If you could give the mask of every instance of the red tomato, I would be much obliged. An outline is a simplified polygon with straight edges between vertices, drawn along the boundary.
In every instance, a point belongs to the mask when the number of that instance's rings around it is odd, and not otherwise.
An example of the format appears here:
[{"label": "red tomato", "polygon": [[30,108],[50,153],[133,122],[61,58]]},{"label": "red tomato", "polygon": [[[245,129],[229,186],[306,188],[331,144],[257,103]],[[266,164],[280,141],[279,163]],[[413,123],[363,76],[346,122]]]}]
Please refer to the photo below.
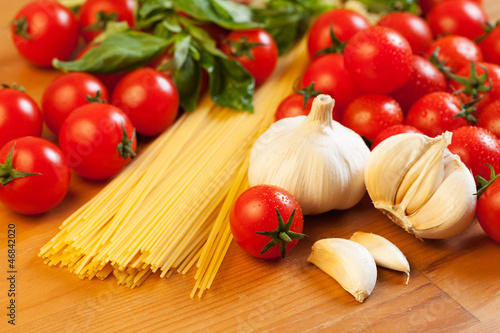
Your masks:
[{"label": "red tomato", "polygon": [[114,106],[102,103],[90,103],[76,109],[66,118],[59,132],[59,145],[72,169],[82,177],[97,180],[106,179],[118,173],[135,155],[136,139],[132,123],[125,113]]},{"label": "red tomato", "polygon": [[[241,194],[233,204],[230,215],[230,223],[231,231],[236,242],[244,251],[253,256],[266,259],[279,258],[282,254],[278,244],[262,254],[261,252],[272,238],[258,233],[276,230],[278,227],[278,219],[277,211],[279,211],[285,225],[294,211],[295,211],[292,224],[289,230],[293,233],[302,235],[303,223],[303,214],[298,202],[293,196],[283,189],[272,185],[259,185],[250,188]],[[286,252],[290,251],[297,243],[299,239],[291,237],[292,241],[286,244]]]},{"label": "red tomato", "polygon": [[[312,59],[317,56],[317,52],[324,51],[321,53],[336,53],[336,49],[341,45],[334,45],[334,41],[332,41],[331,34],[331,30],[340,43],[346,42],[357,32],[369,27],[370,25],[366,18],[359,14],[351,10],[345,9],[334,9],[321,14],[313,24],[308,36],[308,47],[309,57]],[[332,47],[333,44],[333,49],[331,50],[326,50]]]},{"label": "red tomato", "polygon": [[135,6],[136,0],[86,0],[79,10],[79,19],[83,37],[87,43],[89,42],[99,35],[104,29],[108,21],[113,21],[117,22],[126,21],[130,27],[134,27]]},{"label": "red tomato", "polygon": [[38,137],[41,135],[43,126],[43,116],[34,100],[27,94],[17,89],[11,88],[0,89],[0,148],[13,139],[25,136],[33,136]]},{"label": "red tomato", "polygon": [[370,94],[366,94],[355,98],[346,109],[342,118],[342,124],[369,140],[373,140],[382,130],[388,127],[403,123],[403,113],[398,103],[390,97],[385,95]]},{"label": "red tomato", "polygon": [[134,71],[129,74],[119,82],[112,95],[112,104],[118,107],[126,113],[136,128],[137,132],[146,136],[156,136],[163,132],[175,119],[177,115],[179,106],[179,98],[177,90],[171,78],[151,68],[143,68]]},{"label": "red tomato", "polygon": [[[52,143],[42,138],[32,137],[28,136],[12,140],[5,145],[0,151],[0,162],[8,164],[6,160],[12,149],[12,162],[11,169],[34,174],[12,180],[11,182],[0,187],[0,201],[9,208],[19,213],[28,215],[44,213],[58,205],[63,199],[68,191],[71,175],[71,171],[60,149]],[[0,180],[4,180],[2,175]]]},{"label": "red tomato", "polygon": [[307,116],[310,112],[312,106],[313,98],[310,98],[309,97],[304,107],[304,99],[307,98],[303,95],[298,93],[293,93],[285,98],[278,106],[275,115],[275,121],[285,118],[289,117],[293,117],[303,115]]},{"label": "red tomato", "polygon": [[386,139],[392,136],[405,133],[418,133],[423,134],[421,131],[416,128],[412,126],[400,124],[401,125],[394,125],[386,128],[381,131],[372,142],[371,149],[372,150],[379,144]]},{"label": "red tomato", "polygon": [[434,137],[446,131],[450,131],[457,128],[468,125],[464,117],[455,117],[461,110],[460,101],[457,96],[446,92],[433,92],[421,97],[411,108],[406,116],[405,123],[418,129],[428,136]]},{"label": "red tomato", "polygon": [[484,58],[484,60],[488,62],[493,63],[500,65],[500,25],[489,32],[485,38],[478,43],[478,44],[482,51]]},{"label": "red tomato", "polygon": [[431,57],[438,47],[439,49],[437,59],[452,70],[451,71],[455,72],[463,67],[468,66],[472,62],[478,62],[483,60],[483,56],[480,48],[471,40],[465,37],[453,35],[448,35],[436,39],[429,47],[426,52],[427,56]]},{"label": "red tomato", "polygon": [[[457,1],[455,0],[419,0],[419,2],[418,3],[422,11],[423,16],[427,16],[430,11],[435,5],[444,1]],[[480,5],[482,4],[482,0],[470,0],[473,1]]]},{"label": "red tomato", "polygon": [[[485,69],[488,73],[487,78],[484,83],[484,86],[489,87],[491,81],[491,89],[485,92],[477,92],[477,98],[483,98],[475,105],[477,109],[477,113],[480,114],[483,108],[493,101],[500,98],[500,66],[495,64],[480,62],[475,64],[475,73],[479,76],[485,73]],[[465,78],[469,78],[471,73],[471,66],[465,66],[456,73],[457,76]],[[464,103],[471,101],[475,94],[462,93],[458,94]],[[452,91],[456,91],[464,89],[464,85],[454,81],[451,81],[450,86]],[[469,84],[474,88],[478,84],[476,79],[472,79]]]},{"label": "red tomato", "polygon": [[445,91],[447,86],[445,77],[429,60],[417,55],[413,55],[413,65],[411,75],[407,82],[400,88],[390,94],[400,105],[403,111],[407,113],[413,104],[421,97],[429,93],[437,91]]},{"label": "red tomato", "polygon": [[427,16],[428,23],[435,37],[436,36],[446,34],[460,35],[471,39],[475,39],[483,34],[483,28],[486,24],[488,19],[487,15],[481,7],[481,6],[472,1],[466,0],[457,0],[453,1],[444,1],[434,6]]},{"label": "red tomato", "polygon": [[492,238],[495,242],[500,243],[500,218],[499,220],[500,212],[500,180],[496,179],[481,195],[477,201],[476,214],[478,220],[481,226],[487,235]]},{"label": "red tomato", "polygon": [[497,136],[497,138],[500,138],[500,99],[498,99],[484,107],[478,117],[476,125],[480,127],[485,128]]},{"label": "red tomato", "polygon": [[51,67],[53,58],[64,60],[68,59],[76,48],[79,36],[78,24],[73,13],[56,1],[48,0],[42,1],[35,1],[28,4],[19,11],[11,25],[11,37],[20,55],[33,64],[43,67]]},{"label": "red tomato", "polygon": [[500,143],[494,134],[483,128],[474,126],[466,126],[453,130],[452,143],[447,147],[451,152],[460,156],[461,161],[471,170],[474,177],[481,175],[484,179],[489,180],[490,176],[490,169],[485,165],[490,163],[496,170],[500,170]]},{"label": "red tomato", "polygon": [[433,37],[432,32],[427,22],[417,15],[407,12],[392,12],[382,17],[377,23],[377,25],[394,29],[407,39],[414,54],[419,54],[424,52],[432,41]]},{"label": "red tomato", "polygon": [[262,29],[253,29],[255,30],[237,31],[233,31],[225,39],[221,48],[228,57],[237,61],[254,77],[256,86],[262,83],[272,74],[276,66],[278,58],[278,50],[275,42],[271,35]]},{"label": "red tomato", "polygon": [[107,101],[109,100],[108,92],[104,84],[95,77],[89,74],[80,72],[74,72],[61,75],[52,81],[45,90],[42,99],[42,108],[44,115],[45,121],[50,130],[57,135],[62,124],[69,114],[78,107],[89,103],[87,98],[95,97],[98,92],[100,92],[100,98]]},{"label": "red tomato", "polygon": [[344,58],[342,54],[329,54],[316,58],[307,68],[302,78],[302,86],[306,87],[315,82],[314,89],[331,96],[335,99],[335,106],[333,112],[333,119],[340,120],[343,111],[350,101],[360,93],[358,89],[351,79],[349,74],[344,66]]},{"label": "red tomato", "polygon": [[367,92],[380,93],[387,93],[395,90],[401,87],[409,78],[411,74],[412,62],[412,51],[409,43],[402,35],[390,28],[378,26],[373,26],[359,32],[354,35],[348,42],[345,48],[344,53],[345,66],[350,75],[352,80],[363,90]]}]

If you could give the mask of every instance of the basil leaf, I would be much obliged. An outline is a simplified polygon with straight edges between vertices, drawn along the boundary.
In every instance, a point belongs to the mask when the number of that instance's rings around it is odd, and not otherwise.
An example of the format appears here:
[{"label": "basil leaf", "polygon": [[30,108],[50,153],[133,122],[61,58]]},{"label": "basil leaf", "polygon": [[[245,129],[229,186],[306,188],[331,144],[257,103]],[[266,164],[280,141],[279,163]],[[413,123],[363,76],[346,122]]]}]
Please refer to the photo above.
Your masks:
[{"label": "basil leaf", "polygon": [[182,65],[180,69],[173,72],[173,78],[179,94],[181,106],[187,111],[194,111],[196,107],[201,87],[201,68],[192,57],[188,55]]},{"label": "basil leaf", "polygon": [[181,11],[198,20],[211,22],[230,30],[238,30],[255,28],[260,26],[260,24],[254,21],[252,11],[249,7],[226,0],[184,0],[180,1],[174,1],[173,6],[176,11]]},{"label": "basil leaf", "polygon": [[111,35],[106,39],[99,46],[89,50],[80,59],[73,61],[60,61],[54,58],[53,63],[54,67],[65,72],[80,71],[91,73],[106,74],[130,71],[142,67],[160,55],[166,48],[170,42],[163,38],[149,34],[135,31],[128,31]]}]

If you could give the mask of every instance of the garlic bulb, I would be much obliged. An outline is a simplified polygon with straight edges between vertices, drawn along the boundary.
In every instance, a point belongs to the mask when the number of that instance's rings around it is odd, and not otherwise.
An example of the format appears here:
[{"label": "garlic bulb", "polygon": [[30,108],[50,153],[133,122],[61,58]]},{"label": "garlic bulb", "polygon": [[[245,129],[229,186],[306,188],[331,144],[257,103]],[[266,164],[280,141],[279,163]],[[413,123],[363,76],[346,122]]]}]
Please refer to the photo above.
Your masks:
[{"label": "garlic bulb", "polygon": [[373,202],[374,206],[386,214],[397,224],[407,231],[419,238],[441,239],[457,234],[470,224],[475,214],[476,198],[474,194],[476,190],[474,178],[470,172],[457,155],[452,154],[446,147],[450,144],[452,133],[447,132],[437,137],[432,138],[419,134],[402,134],[391,137],[382,142],[372,151],[365,170],[365,180],[368,192]]},{"label": "garlic bulb", "polygon": [[354,296],[358,302],[363,302],[365,298],[369,296],[373,290],[377,279],[377,268],[373,257],[365,247],[353,241],[339,238],[317,240],[313,245],[311,253],[307,261],[312,263],[336,280],[344,289]]},{"label": "garlic bulb", "polygon": [[410,275],[410,269],[409,264],[406,258],[399,248],[391,242],[382,236],[371,233],[359,232],[355,232],[349,239],[364,246],[372,255],[377,265],[386,268],[403,272],[407,274],[407,279],[406,283],[407,285]]},{"label": "garlic bulb", "polygon": [[310,115],[281,119],[273,124],[257,140],[251,150],[248,174],[250,187],[260,184],[276,185],[283,188],[292,194],[299,202],[304,214],[318,214],[334,209],[348,209],[360,201],[366,191],[363,177],[363,173],[370,151],[360,136],[332,119],[332,111],[335,102],[329,95],[320,95],[314,99]]}]

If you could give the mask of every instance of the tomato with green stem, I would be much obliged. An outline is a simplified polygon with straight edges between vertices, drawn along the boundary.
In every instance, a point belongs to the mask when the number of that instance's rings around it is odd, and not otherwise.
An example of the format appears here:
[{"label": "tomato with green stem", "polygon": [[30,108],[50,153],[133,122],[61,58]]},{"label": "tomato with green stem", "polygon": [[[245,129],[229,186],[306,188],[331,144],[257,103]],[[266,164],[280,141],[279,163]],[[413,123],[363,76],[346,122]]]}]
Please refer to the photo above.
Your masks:
[{"label": "tomato with green stem", "polygon": [[466,66],[469,66],[471,62],[479,62],[483,60],[483,55],[479,46],[471,40],[463,36],[451,35],[447,35],[435,39],[427,49],[426,54],[431,61],[441,69],[445,69],[452,72],[455,72]]},{"label": "tomato with green stem", "polygon": [[284,258],[286,253],[298,244],[298,240],[307,236],[302,233],[303,225],[303,215],[299,204],[295,198],[284,189],[271,185],[258,185],[248,189],[239,196],[233,205],[230,214],[230,228],[236,242],[244,251],[253,256],[265,259],[271,259],[280,257]]},{"label": "tomato with green stem", "polygon": [[496,242],[500,243],[500,182],[500,174],[495,175],[495,169],[490,165],[488,165],[491,171],[489,181],[487,181],[481,177],[478,180],[482,188],[478,191],[478,199],[476,209],[476,215],[479,223],[486,234]]},{"label": "tomato with green stem", "polygon": [[310,85],[302,89],[298,90],[294,87],[294,93],[286,97],[278,106],[275,115],[275,121],[285,118],[298,116],[302,115],[307,116],[310,112],[315,95],[316,96],[320,94],[320,92],[314,89],[314,81]]}]

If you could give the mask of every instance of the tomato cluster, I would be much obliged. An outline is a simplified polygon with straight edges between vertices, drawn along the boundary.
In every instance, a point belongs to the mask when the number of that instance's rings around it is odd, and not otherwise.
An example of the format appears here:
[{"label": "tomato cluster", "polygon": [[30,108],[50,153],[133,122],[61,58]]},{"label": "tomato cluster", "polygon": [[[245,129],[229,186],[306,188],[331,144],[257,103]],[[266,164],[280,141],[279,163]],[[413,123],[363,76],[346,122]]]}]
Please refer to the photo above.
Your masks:
[{"label": "tomato cluster", "polygon": [[[314,94],[308,89],[298,90],[283,101],[276,113],[276,120],[289,116],[305,115],[309,114],[312,97],[319,93],[330,94],[336,101],[333,118],[363,136],[372,149],[389,136],[410,132],[422,133],[434,137],[446,131],[454,132],[449,150],[458,155],[474,174],[488,180],[490,176],[489,164],[500,172],[500,55],[498,46],[500,42],[500,26],[491,24],[479,1],[463,0],[432,0],[421,1],[422,15],[405,12],[393,12],[383,15],[373,26],[359,13],[345,9],[333,9],[319,16],[313,24],[308,37],[308,49],[311,62],[302,76],[301,87],[314,87]],[[500,224],[491,218],[485,223],[500,230]],[[484,213],[477,216],[483,220]]]}]

